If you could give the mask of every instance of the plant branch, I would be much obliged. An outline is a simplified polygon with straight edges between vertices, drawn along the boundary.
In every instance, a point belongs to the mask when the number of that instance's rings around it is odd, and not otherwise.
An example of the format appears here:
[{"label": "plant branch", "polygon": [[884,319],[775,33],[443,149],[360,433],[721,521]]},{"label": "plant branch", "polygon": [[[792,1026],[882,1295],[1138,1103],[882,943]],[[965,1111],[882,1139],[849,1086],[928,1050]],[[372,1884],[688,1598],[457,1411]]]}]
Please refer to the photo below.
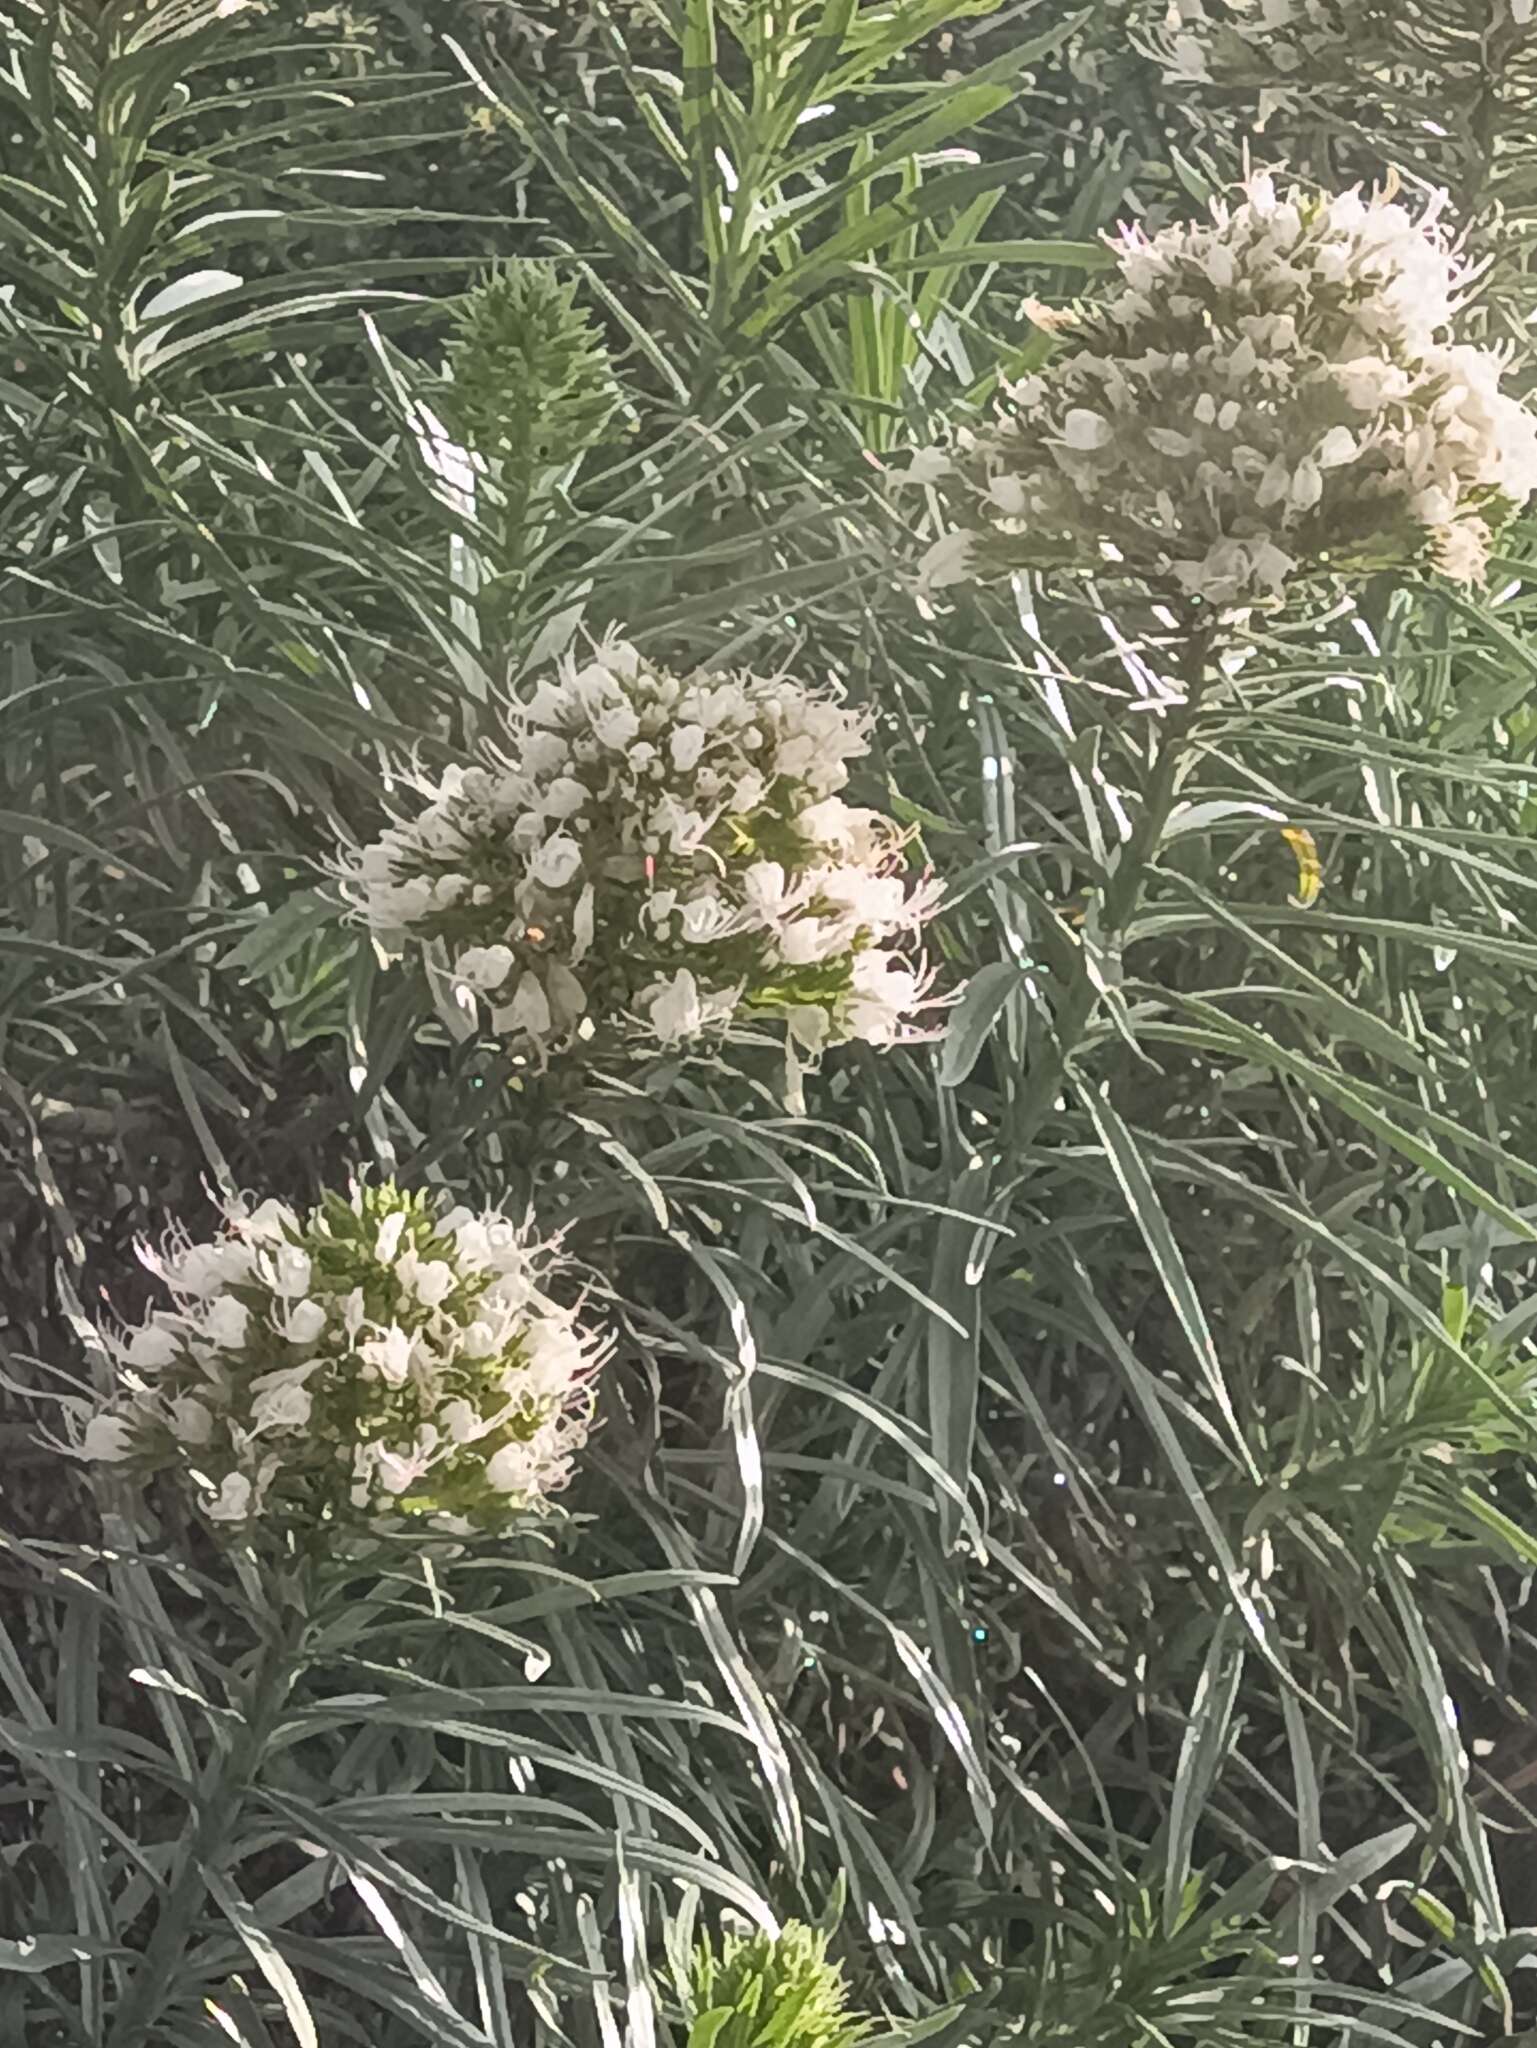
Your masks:
[{"label": "plant branch", "polygon": [[115,2013],[105,2048],[147,2048],[160,2038],[156,2030],[166,2004],[176,1991],[188,1945],[207,1899],[207,1869],[222,1855],[231,1839],[244,1797],[258,1772],[301,1664],[297,1650],[305,1619],[301,1611],[276,1621],[259,1652],[248,1684],[241,1726],[233,1741],[209,1760],[181,1841],[174,1874],[161,1901],[152,1932]]},{"label": "plant branch", "polygon": [[[1103,891],[1097,935],[1105,947],[1118,949],[1142,901],[1145,883],[1163,841],[1192,734],[1199,717],[1213,634],[1209,626],[1188,635],[1179,667],[1186,694],[1167,714],[1153,756],[1139,815]],[[1055,1031],[1038,1056],[1028,1076],[1015,1131],[1016,1142],[1027,1145],[1035,1138],[1094,1016],[1100,995],[1086,945],[1054,1019]]]}]

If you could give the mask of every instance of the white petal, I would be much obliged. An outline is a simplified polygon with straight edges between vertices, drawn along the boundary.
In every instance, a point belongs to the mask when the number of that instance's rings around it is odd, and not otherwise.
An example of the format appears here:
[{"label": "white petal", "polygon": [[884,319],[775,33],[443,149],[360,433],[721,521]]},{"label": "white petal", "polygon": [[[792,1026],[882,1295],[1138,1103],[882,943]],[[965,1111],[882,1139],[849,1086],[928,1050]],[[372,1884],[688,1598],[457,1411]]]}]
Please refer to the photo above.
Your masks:
[{"label": "white petal", "polygon": [[88,1420],[82,1442],[82,1451],[85,1458],[94,1462],[117,1463],[130,1455],[133,1446],[132,1433],[124,1418],[108,1414],[96,1414]]},{"label": "white petal", "polygon": [[955,530],[944,535],[927,550],[918,565],[919,589],[930,591],[968,580],[973,573],[972,561],[973,535],[963,530]]},{"label": "white petal", "polygon": [[529,970],[521,977],[509,1009],[513,1028],[537,1040],[549,1035],[552,1020],[549,1002],[542,984],[533,972]]}]

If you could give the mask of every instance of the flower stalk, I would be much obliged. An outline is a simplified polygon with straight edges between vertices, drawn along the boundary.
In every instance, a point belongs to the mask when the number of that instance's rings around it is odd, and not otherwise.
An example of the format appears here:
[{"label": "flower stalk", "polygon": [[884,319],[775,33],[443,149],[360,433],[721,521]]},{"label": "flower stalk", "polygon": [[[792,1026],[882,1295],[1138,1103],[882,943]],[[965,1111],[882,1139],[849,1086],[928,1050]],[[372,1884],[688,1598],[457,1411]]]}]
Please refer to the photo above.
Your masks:
[{"label": "flower stalk", "polygon": [[[1097,924],[1100,945],[1117,956],[1134,922],[1166,832],[1201,711],[1215,631],[1210,624],[1191,629],[1185,640],[1179,666],[1184,695],[1167,710],[1152,755],[1139,813],[1103,889]],[[1096,1014],[1100,994],[1086,948],[1081,947],[1078,962],[1054,1017],[1054,1028],[1029,1074],[1016,1128],[1018,1143],[1030,1144],[1039,1130]]]},{"label": "flower stalk", "polygon": [[259,1775],[266,1751],[280,1724],[289,1695],[303,1669],[302,1640],[308,1619],[297,1607],[285,1616],[271,1616],[244,1694],[239,1728],[227,1746],[216,1749],[205,1769],[177,1851],[173,1873],[160,1903],[151,1932],[115,2012],[104,2048],[148,2048],[162,2037],[156,2029],[183,1979],[185,1954],[209,1897],[209,1874],[216,1873],[233,1839],[244,1799]]}]

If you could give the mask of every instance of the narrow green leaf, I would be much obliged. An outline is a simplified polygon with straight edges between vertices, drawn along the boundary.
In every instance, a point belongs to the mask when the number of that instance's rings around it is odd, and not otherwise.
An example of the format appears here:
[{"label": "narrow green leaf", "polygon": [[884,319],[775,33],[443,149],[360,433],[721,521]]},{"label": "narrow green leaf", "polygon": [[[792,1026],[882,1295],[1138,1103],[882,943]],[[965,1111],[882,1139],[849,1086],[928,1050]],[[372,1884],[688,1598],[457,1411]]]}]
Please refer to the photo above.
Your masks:
[{"label": "narrow green leaf", "polygon": [[1120,1185],[1130,1211],[1146,1243],[1162,1285],[1227,1432],[1236,1459],[1254,1484],[1261,1484],[1259,1469],[1239,1422],[1204,1310],[1134,1135],[1114,1109],[1105,1093],[1086,1087],[1082,1098]]}]

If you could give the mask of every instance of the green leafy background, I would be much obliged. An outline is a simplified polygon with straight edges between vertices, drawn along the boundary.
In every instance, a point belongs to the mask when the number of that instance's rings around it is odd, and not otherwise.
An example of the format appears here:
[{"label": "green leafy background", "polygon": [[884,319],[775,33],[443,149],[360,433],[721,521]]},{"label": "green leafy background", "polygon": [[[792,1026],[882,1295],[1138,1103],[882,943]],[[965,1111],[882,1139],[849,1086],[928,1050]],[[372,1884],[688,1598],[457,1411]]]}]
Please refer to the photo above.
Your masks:
[{"label": "green leafy background", "polygon": [[[1252,153],[1322,181],[1445,181],[1487,272],[1474,323],[1524,370],[1533,313],[1532,35],[1505,0],[1411,0],[1283,81],[1237,69],[1202,87],[1169,79],[1163,6],[936,0],[577,0],[528,8],[454,0],[0,0],[0,1431],[0,2040],[27,2048],[680,2046],[695,1936],[801,1919],[825,1928],[873,2041],[951,2047],[1487,2040],[1534,2026],[1531,1785],[1534,1140],[1530,536],[1514,528],[1483,597],[1379,586],[1255,629],[1219,683],[1171,714],[1168,649],[1109,593],[1021,584],[920,599],[912,572],[933,527],[904,455],[1047,349],[1021,304],[1094,290],[1107,227],[1190,218]],[[771,1052],[530,1079],[435,1016],[424,985],[339,917],[323,863],[380,826],[393,777],[456,758],[573,635],[618,623],[656,658],[836,674],[877,719],[863,793],[904,817],[952,893],[931,945],[956,1005],[943,1046],[835,1055],[789,1114]],[[360,1168],[472,1194],[560,1228],[621,1340],[569,1516],[436,1570],[409,1544],[385,1568],[295,1557],[274,1583],[215,1551],[174,1500],[92,1499],[50,1405],[107,1369],[92,1326],[147,1299],[133,1245],[244,1187],[303,1201]],[[503,439],[504,483],[463,502],[448,433]]]}]

